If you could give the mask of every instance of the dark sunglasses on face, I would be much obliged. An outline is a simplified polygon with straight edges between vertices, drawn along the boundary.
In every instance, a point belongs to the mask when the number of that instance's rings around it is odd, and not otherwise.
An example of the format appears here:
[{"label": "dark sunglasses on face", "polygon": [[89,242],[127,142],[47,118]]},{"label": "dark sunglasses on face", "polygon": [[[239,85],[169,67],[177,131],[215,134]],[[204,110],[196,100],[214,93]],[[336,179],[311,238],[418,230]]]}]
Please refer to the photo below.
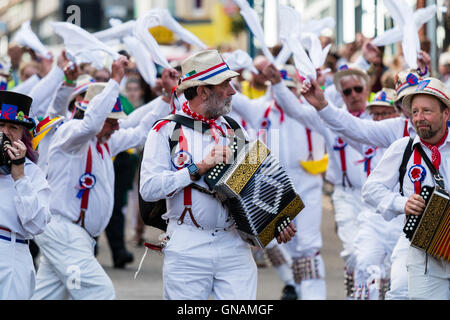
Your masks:
[{"label": "dark sunglasses on face", "polygon": [[342,91],[345,96],[349,96],[351,93],[353,89],[356,93],[360,93],[362,92],[364,88],[361,86],[356,86],[352,88],[348,88]]}]

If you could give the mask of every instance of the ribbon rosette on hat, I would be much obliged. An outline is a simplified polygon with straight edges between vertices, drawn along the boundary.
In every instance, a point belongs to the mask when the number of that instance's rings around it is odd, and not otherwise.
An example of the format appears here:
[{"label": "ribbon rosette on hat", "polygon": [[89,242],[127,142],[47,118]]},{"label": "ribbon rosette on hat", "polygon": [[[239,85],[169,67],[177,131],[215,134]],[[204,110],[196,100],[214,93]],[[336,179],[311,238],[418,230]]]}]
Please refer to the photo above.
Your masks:
[{"label": "ribbon rosette on hat", "polygon": [[80,177],[79,181],[80,189],[77,195],[77,198],[81,198],[83,194],[86,190],[91,189],[95,186],[96,182],[96,179],[94,175],[90,173],[85,173]]},{"label": "ribbon rosette on hat", "polygon": [[419,181],[420,182],[424,181],[424,180],[426,176],[426,170],[422,165],[418,164],[411,167],[408,172],[408,175],[411,181],[414,183]]},{"label": "ribbon rosette on hat", "polygon": [[338,137],[337,137],[335,141],[335,143],[333,147],[334,150],[340,150],[346,147],[347,145],[347,144],[342,138]]},{"label": "ribbon rosette on hat", "polygon": [[173,165],[176,169],[181,169],[186,167],[192,163],[192,155],[188,152],[183,150],[179,150],[172,158],[171,161]]},{"label": "ribbon rosette on hat", "polygon": [[419,83],[418,84],[416,88],[416,91],[420,91],[426,88],[430,82],[430,80],[424,80]]}]

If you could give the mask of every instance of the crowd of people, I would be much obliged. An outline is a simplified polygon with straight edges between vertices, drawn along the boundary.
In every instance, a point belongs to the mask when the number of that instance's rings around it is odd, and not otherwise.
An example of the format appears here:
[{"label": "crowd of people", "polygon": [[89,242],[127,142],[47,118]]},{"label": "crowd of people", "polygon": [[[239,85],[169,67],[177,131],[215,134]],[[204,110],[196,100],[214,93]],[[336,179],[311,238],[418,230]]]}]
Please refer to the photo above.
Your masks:
[{"label": "crowd of people", "polygon": [[[12,42],[1,64],[0,159],[2,194],[0,227],[0,299],[116,299],[112,281],[96,258],[96,240],[104,231],[111,250],[114,268],[123,268],[135,259],[126,247],[124,211],[132,189],[137,189],[143,200],[150,202],[165,200],[167,209],[162,216],[167,226],[160,249],[164,254],[162,299],[256,299],[258,267],[273,267],[284,286],[280,295],[283,300],[323,300],[327,298],[326,270],[322,255],[322,202],[325,187],[330,187],[337,232],[343,248],[340,254],[345,264],[343,289],[348,300],[415,299],[450,299],[450,257],[436,257],[412,246],[403,231],[406,216],[422,214],[426,203],[420,195],[421,187],[438,185],[444,189],[450,185],[450,137],[447,132],[450,116],[450,51],[441,53],[435,73],[426,47],[418,53],[417,69],[408,68],[400,54],[389,61],[382,47],[375,46],[370,39],[358,36],[355,42],[329,52],[315,79],[302,78],[292,57],[278,66],[262,54],[252,58],[242,51],[225,52],[212,48],[191,52],[186,59],[170,61],[172,67],[160,68],[154,85],[146,83],[133,56],[125,49],[117,50],[121,57],[100,69],[86,63],[75,65],[64,49],[55,57],[43,57],[27,47]],[[205,174],[216,165],[233,161],[229,132],[241,129],[247,142],[258,139],[268,146],[289,176],[305,207],[293,221],[263,249],[251,246],[241,238],[231,215],[219,198],[206,191]],[[146,228],[137,206],[134,211],[134,238],[136,245],[144,245]],[[206,124],[210,130],[205,133],[165,117],[172,114],[180,115]],[[280,45],[270,49],[275,58],[281,50]],[[322,47],[333,41],[322,36]],[[233,52],[246,59],[233,59]]]}]

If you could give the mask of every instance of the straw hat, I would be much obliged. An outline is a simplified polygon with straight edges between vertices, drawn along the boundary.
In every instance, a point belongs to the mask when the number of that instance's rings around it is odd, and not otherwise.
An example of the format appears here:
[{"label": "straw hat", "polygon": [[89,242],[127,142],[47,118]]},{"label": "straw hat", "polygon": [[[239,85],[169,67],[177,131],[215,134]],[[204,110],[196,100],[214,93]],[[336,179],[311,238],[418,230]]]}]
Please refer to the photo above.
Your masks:
[{"label": "straw hat", "polygon": [[203,50],[189,57],[182,62],[181,67],[183,76],[179,80],[179,84],[177,88],[177,92],[181,92],[190,87],[209,85],[217,85],[228,79],[238,76],[239,73],[232,71],[225,62],[217,50]]},{"label": "straw hat", "polygon": [[383,89],[377,92],[374,96],[372,100],[367,107],[368,109],[372,106],[386,106],[395,108],[394,103],[394,102],[396,98],[396,91],[393,89],[387,88],[383,88]]},{"label": "straw hat", "polygon": [[404,108],[411,113],[411,105],[413,97],[418,94],[424,94],[431,95],[435,97],[441,101],[450,109],[450,101],[449,99],[450,95],[449,91],[445,85],[439,80],[435,78],[430,77],[424,79],[418,83],[414,91],[409,93],[405,95],[402,103]]},{"label": "straw hat", "polygon": [[[88,88],[84,100],[75,102],[75,106],[85,112],[89,104],[92,99],[103,91],[103,90],[108,84],[104,82],[96,82],[91,84]],[[123,119],[127,117],[127,116],[123,110],[121,102],[118,96],[116,103],[113,109],[107,118],[116,119]]]},{"label": "straw hat", "polygon": [[414,92],[416,86],[423,78],[419,75],[415,69],[406,69],[408,70],[403,70],[397,73],[394,78],[395,85],[395,89],[397,94],[395,101],[396,102],[402,99],[403,97],[411,92]]},{"label": "straw hat", "polygon": [[335,86],[339,88],[339,83],[342,78],[349,75],[355,75],[360,76],[364,78],[367,86],[370,85],[370,78],[367,73],[363,70],[359,68],[354,65],[350,65],[344,64],[339,67],[338,71],[334,74],[333,83],[334,81]]},{"label": "straw hat", "polygon": [[88,87],[93,83],[95,82],[94,78],[87,74],[84,74],[79,76],[76,80],[75,87],[71,95],[70,100],[73,100],[77,95],[82,94],[82,93],[87,91]]}]

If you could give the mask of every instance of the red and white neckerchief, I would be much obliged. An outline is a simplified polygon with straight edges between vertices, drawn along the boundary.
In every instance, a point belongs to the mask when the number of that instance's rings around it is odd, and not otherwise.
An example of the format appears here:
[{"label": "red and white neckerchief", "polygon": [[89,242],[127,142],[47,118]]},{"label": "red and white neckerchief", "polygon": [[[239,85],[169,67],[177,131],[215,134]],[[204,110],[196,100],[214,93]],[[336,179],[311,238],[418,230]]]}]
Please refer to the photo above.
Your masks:
[{"label": "red and white neckerchief", "polygon": [[436,170],[440,170],[439,169],[441,162],[441,155],[439,149],[440,146],[443,145],[448,135],[448,126],[444,135],[439,142],[433,145],[426,142],[421,139],[420,140],[422,144],[432,151],[432,163]]},{"label": "red and white neckerchief", "polygon": [[107,143],[106,142],[102,144],[101,144],[97,142],[96,147],[97,151],[101,156],[103,160],[103,152],[102,145],[104,146],[108,153],[109,154],[110,154],[109,147]]},{"label": "red and white neckerchief", "polygon": [[208,119],[201,115],[193,111],[192,110],[189,106],[187,100],[182,106],[182,111],[186,114],[192,117],[193,119],[207,123],[210,127],[212,136],[213,136],[215,142],[218,143],[219,141],[219,136],[218,131],[223,137],[227,136],[223,130],[216,122],[217,119]]}]

